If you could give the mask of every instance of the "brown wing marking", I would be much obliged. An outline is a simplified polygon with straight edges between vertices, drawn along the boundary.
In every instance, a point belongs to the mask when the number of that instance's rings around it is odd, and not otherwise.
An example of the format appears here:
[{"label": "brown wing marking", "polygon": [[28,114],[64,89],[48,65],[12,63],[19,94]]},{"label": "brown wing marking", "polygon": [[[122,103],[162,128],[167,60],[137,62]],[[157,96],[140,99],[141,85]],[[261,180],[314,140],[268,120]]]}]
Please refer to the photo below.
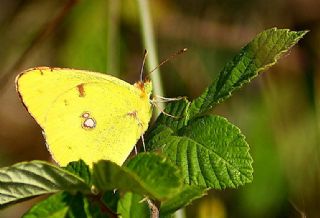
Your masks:
[{"label": "brown wing marking", "polygon": [[80,83],[82,84],[77,85],[77,88],[79,93],[79,97],[84,97],[85,95],[84,83]]}]

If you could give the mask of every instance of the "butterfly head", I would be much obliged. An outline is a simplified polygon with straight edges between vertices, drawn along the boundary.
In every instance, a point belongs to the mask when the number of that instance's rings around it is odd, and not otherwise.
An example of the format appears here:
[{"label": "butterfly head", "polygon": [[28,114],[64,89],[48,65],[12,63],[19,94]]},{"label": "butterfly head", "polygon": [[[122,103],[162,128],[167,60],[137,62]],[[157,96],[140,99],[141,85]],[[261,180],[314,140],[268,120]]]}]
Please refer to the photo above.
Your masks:
[{"label": "butterfly head", "polygon": [[152,93],[152,84],[151,80],[146,79],[143,81],[139,81],[134,84],[134,86],[141,90],[141,92],[147,96],[149,99]]}]

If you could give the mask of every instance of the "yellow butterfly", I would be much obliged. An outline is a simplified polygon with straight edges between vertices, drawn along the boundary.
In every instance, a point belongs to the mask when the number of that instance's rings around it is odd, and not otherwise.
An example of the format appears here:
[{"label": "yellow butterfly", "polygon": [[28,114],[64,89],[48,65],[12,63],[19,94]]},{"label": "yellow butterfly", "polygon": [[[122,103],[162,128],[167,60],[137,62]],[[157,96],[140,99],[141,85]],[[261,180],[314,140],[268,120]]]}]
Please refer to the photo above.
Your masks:
[{"label": "yellow butterfly", "polygon": [[69,162],[81,159],[91,166],[93,162],[103,159],[110,160],[120,165],[122,165],[139,138],[146,130],[152,114],[152,106],[150,102],[150,97],[152,89],[152,83],[149,81],[144,82],[140,81],[132,85],[113,76],[88,71],[58,68],[40,67],[36,67],[25,71],[16,77],[16,88],[19,93],[24,104],[28,111],[41,127],[45,136],[47,147],[55,161],[62,166],[66,166]]}]

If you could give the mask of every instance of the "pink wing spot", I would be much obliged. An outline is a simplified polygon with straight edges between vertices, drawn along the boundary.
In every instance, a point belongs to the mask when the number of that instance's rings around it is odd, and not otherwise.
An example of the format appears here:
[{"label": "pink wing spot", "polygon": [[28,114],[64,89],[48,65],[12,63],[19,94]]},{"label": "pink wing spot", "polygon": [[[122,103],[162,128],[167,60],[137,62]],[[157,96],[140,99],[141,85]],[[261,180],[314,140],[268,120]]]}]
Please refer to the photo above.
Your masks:
[{"label": "pink wing spot", "polygon": [[77,84],[77,88],[79,93],[79,97],[84,97],[85,95],[84,84],[82,83],[78,85]]},{"label": "pink wing spot", "polygon": [[86,128],[91,128],[89,129],[95,128],[96,124],[95,120],[92,118],[87,118],[83,123],[83,127]]},{"label": "pink wing spot", "polygon": [[88,112],[85,112],[80,116],[84,118],[89,118],[90,114]]},{"label": "pink wing spot", "polygon": [[84,119],[81,124],[82,128],[87,129],[92,129],[96,127],[96,122],[94,118],[90,117],[90,113],[89,112],[85,112],[79,117],[83,118],[84,118]]}]

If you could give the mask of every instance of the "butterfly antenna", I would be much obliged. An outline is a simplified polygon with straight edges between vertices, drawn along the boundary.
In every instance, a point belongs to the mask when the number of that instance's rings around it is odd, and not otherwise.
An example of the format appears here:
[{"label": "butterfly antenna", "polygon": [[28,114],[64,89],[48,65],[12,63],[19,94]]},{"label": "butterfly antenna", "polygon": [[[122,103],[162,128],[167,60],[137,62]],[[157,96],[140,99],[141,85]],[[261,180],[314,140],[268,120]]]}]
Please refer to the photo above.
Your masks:
[{"label": "butterfly antenna", "polygon": [[144,51],[144,55],[142,65],[140,71],[140,81],[143,81],[143,75],[144,67],[146,59],[148,53],[146,49]]},{"label": "butterfly antenna", "polygon": [[187,51],[187,48],[182,48],[184,49],[181,49],[174,53],[166,59],[164,60],[157,66],[146,75],[147,78],[152,72],[153,72],[161,66],[176,56],[181,54]]}]

